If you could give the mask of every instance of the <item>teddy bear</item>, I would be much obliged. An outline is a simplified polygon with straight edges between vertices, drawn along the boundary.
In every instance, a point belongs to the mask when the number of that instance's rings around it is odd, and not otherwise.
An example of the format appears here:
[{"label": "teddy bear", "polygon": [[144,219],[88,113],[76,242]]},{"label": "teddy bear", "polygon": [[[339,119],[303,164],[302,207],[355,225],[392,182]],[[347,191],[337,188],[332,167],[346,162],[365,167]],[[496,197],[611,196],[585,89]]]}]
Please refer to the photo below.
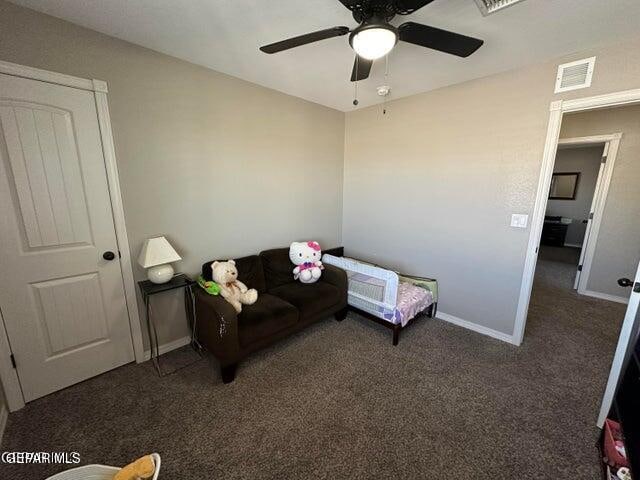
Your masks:
[{"label": "teddy bear", "polygon": [[258,294],[255,289],[248,289],[248,287],[237,279],[238,273],[234,260],[229,260],[225,262],[214,261],[211,266],[212,270],[212,280],[220,286],[220,295],[228,301],[233,306],[237,313],[242,312],[242,304],[249,305],[254,304],[257,300]]},{"label": "teddy bear", "polygon": [[293,269],[294,279],[307,284],[316,282],[321,277],[321,271],[324,267],[321,261],[321,249],[319,243],[311,240],[307,242],[293,242],[290,246],[289,255],[291,262],[297,266]]}]

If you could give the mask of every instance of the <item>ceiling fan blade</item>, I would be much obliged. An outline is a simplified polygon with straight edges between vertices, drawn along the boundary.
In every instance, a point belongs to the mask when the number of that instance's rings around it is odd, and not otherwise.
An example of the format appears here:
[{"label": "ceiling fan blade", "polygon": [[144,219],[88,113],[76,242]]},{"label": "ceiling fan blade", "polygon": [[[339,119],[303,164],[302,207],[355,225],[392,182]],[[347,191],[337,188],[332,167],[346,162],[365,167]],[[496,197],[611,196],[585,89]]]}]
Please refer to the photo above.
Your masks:
[{"label": "ceiling fan blade", "polygon": [[412,13],[434,1],[435,0],[395,0],[383,2],[378,2],[378,6],[369,0],[368,3],[361,0],[337,0],[348,9],[352,11],[366,9],[368,7],[376,6],[381,7],[380,3],[385,4],[383,7],[390,8],[397,14],[406,15]]},{"label": "ceiling fan blade", "polygon": [[265,53],[271,54],[286,50],[307,44],[347,34],[351,30],[345,26],[339,26],[310,33],[298,36],[260,47],[260,50]]},{"label": "ceiling fan blade", "polygon": [[482,40],[433,27],[413,22],[406,22],[398,27],[400,40],[410,43],[444,52],[462,57],[467,57],[476,51],[484,43]]},{"label": "ceiling fan blade", "polygon": [[362,4],[362,0],[337,0],[343,5],[350,10],[352,10]]},{"label": "ceiling fan blade", "polygon": [[406,15],[412,13],[429,4],[435,0],[394,0],[395,10],[397,13]]},{"label": "ceiling fan blade", "polygon": [[358,81],[363,80],[369,77],[370,72],[373,62],[372,60],[367,60],[362,57],[356,56],[352,70],[351,81]]}]

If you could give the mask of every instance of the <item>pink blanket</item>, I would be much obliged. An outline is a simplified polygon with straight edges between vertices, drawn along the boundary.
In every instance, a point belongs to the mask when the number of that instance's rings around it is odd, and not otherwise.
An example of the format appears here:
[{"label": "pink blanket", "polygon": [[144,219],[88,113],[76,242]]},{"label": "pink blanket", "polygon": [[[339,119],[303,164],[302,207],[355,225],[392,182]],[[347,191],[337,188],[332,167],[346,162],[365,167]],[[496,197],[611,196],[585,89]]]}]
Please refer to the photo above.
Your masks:
[{"label": "pink blanket", "polygon": [[407,282],[399,282],[396,306],[396,314],[393,323],[400,323],[403,327],[407,324],[409,320],[428,307],[433,303],[433,297],[432,292]]}]

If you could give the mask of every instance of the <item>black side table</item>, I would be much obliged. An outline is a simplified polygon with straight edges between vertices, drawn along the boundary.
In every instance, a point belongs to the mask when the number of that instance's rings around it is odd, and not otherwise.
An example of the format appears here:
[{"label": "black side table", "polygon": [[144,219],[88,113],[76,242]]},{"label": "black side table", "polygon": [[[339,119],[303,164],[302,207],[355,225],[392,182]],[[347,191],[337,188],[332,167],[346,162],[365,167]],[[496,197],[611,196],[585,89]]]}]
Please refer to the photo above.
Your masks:
[{"label": "black side table", "polygon": [[[138,283],[145,305],[147,329],[149,340],[151,359],[160,377],[173,373],[177,370],[163,374],[161,367],[160,368],[158,339],[156,327],[151,314],[150,297],[156,294],[172,290],[183,288],[185,289],[185,295],[189,295],[192,300],[195,298],[192,288],[197,282],[193,280],[184,274],[176,274],[169,282],[162,284],[155,284],[148,280],[140,281]],[[185,305],[187,317],[191,316],[191,325],[195,327],[195,312],[191,309],[187,307],[192,302],[185,302]],[[195,338],[192,335],[192,347]],[[185,366],[191,365],[191,363]]]}]

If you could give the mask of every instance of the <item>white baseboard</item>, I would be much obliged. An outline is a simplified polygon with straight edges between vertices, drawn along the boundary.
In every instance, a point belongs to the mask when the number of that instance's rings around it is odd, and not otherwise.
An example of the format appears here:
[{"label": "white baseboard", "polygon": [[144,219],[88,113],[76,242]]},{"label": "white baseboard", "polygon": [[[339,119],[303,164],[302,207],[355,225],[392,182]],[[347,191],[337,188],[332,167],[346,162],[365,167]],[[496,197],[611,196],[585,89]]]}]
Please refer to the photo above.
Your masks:
[{"label": "white baseboard", "polygon": [[624,304],[628,304],[629,299],[624,297],[608,294],[587,290],[582,291],[578,291],[578,293],[584,295],[596,298],[615,302]]},{"label": "white baseboard", "polygon": [[[160,345],[158,349],[159,355],[162,355],[171,351],[182,347],[189,344],[191,341],[191,336],[186,336],[176,340]],[[150,354],[150,350],[144,350],[144,361],[150,360],[151,356]]]},{"label": "white baseboard", "polygon": [[581,249],[583,245],[582,244],[568,243],[564,243],[565,248],[566,247],[579,248]]},{"label": "white baseboard", "polygon": [[8,418],[8,409],[6,405],[2,405],[0,409],[0,445],[1,445]]},{"label": "white baseboard", "polygon": [[436,318],[473,331],[514,345],[517,345],[512,335],[509,335],[487,327],[476,324],[452,315],[439,311],[438,310]]}]

